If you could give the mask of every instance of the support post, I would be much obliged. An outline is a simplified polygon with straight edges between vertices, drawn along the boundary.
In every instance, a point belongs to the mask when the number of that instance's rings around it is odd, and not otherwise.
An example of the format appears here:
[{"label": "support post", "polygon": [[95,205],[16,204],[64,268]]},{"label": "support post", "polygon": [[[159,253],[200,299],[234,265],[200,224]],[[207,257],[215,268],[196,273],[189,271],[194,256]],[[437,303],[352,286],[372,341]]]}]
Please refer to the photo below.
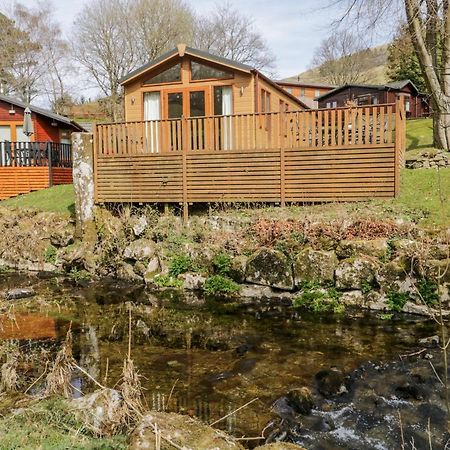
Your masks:
[{"label": "support post", "polygon": [[188,218],[189,214],[188,211],[189,205],[188,207],[187,184],[187,160],[188,142],[189,144],[188,135],[188,123],[185,117],[183,115],[182,120],[182,174],[183,190],[182,194],[183,198],[182,200],[183,204],[183,223],[186,225],[188,222]]},{"label": "support post", "polygon": [[281,207],[285,207],[285,151],[284,147],[281,147],[280,150],[280,201]]},{"label": "support post", "polygon": [[75,195],[76,229],[76,233],[77,237],[84,238],[95,230],[93,213],[94,211],[94,167],[93,136],[89,133],[72,133],[72,140],[73,162],[73,180]]},{"label": "support post", "polygon": [[397,96],[396,100],[395,111],[395,144],[394,148],[395,154],[394,162],[395,166],[394,171],[395,169],[395,186],[394,190],[395,194],[395,197],[398,197],[400,190],[400,168],[403,164],[404,157],[405,133],[405,126],[404,101],[401,96]]},{"label": "support post", "polygon": [[52,158],[52,147],[50,142],[46,142],[46,149],[48,165],[48,186],[51,187],[53,186],[53,177]]}]

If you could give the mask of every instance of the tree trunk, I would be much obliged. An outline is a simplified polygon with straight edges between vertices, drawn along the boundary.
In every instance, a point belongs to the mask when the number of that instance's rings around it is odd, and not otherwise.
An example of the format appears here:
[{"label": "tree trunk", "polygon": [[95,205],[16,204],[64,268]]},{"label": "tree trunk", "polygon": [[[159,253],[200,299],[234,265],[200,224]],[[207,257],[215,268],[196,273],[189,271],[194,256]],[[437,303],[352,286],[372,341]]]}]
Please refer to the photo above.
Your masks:
[{"label": "tree trunk", "polygon": [[450,108],[444,109],[437,107],[433,112],[433,133],[434,147],[440,149],[450,149]]}]

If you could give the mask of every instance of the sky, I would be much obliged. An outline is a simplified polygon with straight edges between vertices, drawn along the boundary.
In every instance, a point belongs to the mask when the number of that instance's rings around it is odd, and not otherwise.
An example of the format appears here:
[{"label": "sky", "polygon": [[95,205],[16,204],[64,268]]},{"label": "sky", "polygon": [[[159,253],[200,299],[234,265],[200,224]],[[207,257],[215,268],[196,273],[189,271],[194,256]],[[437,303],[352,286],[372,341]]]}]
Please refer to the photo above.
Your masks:
[{"label": "sky", "polygon": [[[282,78],[295,75],[310,67],[314,50],[327,35],[329,31],[329,23],[332,19],[333,15],[329,8],[324,8],[319,6],[326,4],[326,0],[229,0],[228,3],[254,21],[254,26],[264,37],[276,59],[276,72]],[[61,24],[68,38],[73,19],[81,10],[87,0],[52,0],[56,18]],[[195,11],[202,13],[213,11],[216,2],[208,0],[186,0]],[[36,4],[38,0],[27,0],[23,2],[29,6]]]}]

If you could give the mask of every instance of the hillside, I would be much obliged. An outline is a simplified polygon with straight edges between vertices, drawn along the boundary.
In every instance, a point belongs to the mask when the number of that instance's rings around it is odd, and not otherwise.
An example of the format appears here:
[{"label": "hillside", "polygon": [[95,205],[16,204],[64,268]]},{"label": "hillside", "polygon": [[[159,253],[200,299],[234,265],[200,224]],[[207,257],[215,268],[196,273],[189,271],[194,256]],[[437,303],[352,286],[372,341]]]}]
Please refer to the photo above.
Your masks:
[{"label": "hillside", "polygon": [[[361,82],[369,84],[383,84],[388,81],[386,73],[387,65],[387,45],[381,45],[383,46],[374,47],[368,55],[363,64],[366,68],[363,74]],[[329,84],[329,83],[320,73],[320,67],[316,67],[287,78],[284,81],[298,81]]]}]

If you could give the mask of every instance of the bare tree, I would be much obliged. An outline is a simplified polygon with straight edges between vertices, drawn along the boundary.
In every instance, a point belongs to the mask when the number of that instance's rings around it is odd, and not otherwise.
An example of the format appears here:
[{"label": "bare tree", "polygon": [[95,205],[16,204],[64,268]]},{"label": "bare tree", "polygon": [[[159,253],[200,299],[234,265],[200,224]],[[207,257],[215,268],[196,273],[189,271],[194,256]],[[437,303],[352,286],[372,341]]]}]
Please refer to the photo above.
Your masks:
[{"label": "bare tree", "polygon": [[352,33],[347,31],[339,31],[334,33],[322,42],[315,52],[313,60],[313,64],[318,67],[319,72],[326,82],[339,86],[340,85],[359,83],[367,81],[365,71],[367,68],[368,53],[370,52],[359,37]]},{"label": "bare tree", "polygon": [[343,23],[348,26],[349,20],[365,29],[378,27],[394,17],[397,21],[405,19],[414,49],[420,65],[428,90],[432,97],[433,113],[434,147],[450,150],[450,13],[449,0],[339,0],[344,10],[342,17],[338,22]]},{"label": "bare tree", "polygon": [[273,70],[275,57],[271,53],[261,34],[255,28],[251,19],[242,15],[228,4],[216,6],[215,11],[210,17],[197,17],[193,43],[194,47],[210,52],[214,54],[241,62],[262,70],[269,71]]}]

